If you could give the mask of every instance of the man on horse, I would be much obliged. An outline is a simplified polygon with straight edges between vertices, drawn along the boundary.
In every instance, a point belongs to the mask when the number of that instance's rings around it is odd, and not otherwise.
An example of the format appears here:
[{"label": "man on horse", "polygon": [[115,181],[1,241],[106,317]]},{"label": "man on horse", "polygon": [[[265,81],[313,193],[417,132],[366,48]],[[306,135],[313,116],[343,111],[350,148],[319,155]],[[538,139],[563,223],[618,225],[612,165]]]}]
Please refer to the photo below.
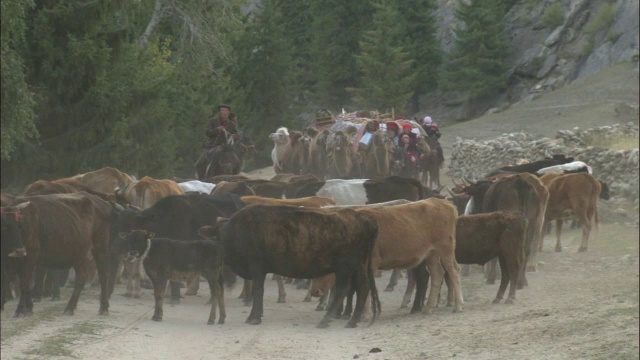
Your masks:
[{"label": "man on horse", "polygon": [[231,106],[226,104],[220,104],[218,107],[218,114],[207,121],[207,126],[205,133],[209,140],[203,146],[204,151],[195,164],[196,170],[196,177],[201,180],[205,177],[207,165],[211,163],[225,144],[232,144],[239,139],[236,118],[230,116]]}]

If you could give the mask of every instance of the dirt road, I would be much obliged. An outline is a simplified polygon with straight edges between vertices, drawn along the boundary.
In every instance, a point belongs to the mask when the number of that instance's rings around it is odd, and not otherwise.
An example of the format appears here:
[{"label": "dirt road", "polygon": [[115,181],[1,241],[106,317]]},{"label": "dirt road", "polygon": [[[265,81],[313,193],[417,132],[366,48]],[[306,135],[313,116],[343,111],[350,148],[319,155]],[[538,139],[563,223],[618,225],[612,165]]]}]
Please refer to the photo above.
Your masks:
[{"label": "dirt road", "polygon": [[[53,359],[58,358],[107,359],[351,359],[357,356],[362,359],[438,359],[455,357],[461,359],[566,359],[570,358],[621,359],[638,358],[638,296],[638,229],[615,225],[604,225],[599,237],[592,242],[588,253],[576,253],[581,233],[572,230],[566,234],[563,253],[552,253],[554,240],[547,237],[538,273],[529,273],[530,287],[517,292],[516,305],[490,305],[498,286],[484,284],[483,275],[477,271],[462,279],[465,304],[463,313],[452,313],[450,308],[440,307],[431,315],[413,314],[399,307],[406,284],[403,279],[393,292],[381,292],[382,313],[372,326],[361,325],[358,329],[346,329],[344,320],[335,320],[328,329],[315,329],[323,313],[314,311],[315,303],[303,303],[304,292],[287,285],[287,304],[276,304],[276,282],[267,279],[263,325],[253,326],[244,323],[249,311],[237,298],[239,287],[226,292],[228,320],[224,325],[207,326],[208,309],[205,282],[198,296],[185,298],[180,305],[166,305],[163,322],[152,322],[153,300],[151,290],[144,290],[142,299],[123,298],[124,287],[119,284],[111,301],[111,314],[107,317],[98,316],[98,290],[90,287],[82,296],[75,316],[62,316],[64,303],[45,301],[36,304],[33,317],[16,319],[11,317],[17,302],[8,302],[2,316],[2,359]],[[376,280],[380,291],[387,285],[389,272]],[[72,289],[63,289],[63,300],[68,300]],[[368,353],[373,348],[382,349],[380,353]]]}]

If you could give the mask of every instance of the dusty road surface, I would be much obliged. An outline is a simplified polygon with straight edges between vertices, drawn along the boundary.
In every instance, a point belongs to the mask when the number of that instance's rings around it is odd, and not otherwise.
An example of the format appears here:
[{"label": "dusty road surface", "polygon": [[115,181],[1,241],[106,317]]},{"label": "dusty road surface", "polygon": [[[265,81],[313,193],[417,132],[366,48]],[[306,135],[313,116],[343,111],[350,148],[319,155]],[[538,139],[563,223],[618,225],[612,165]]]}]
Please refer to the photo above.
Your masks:
[{"label": "dusty road surface", "polygon": [[[46,359],[69,358],[92,359],[354,359],[413,359],[623,359],[638,358],[639,315],[638,298],[638,228],[604,223],[598,238],[591,242],[588,253],[576,253],[581,233],[575,230],[565,233],[563,253],[553,253],[554,238],[547,237],[538,272],[529,274],[530,287],[518,292],[515,305],[491,305],[498,285],[486,285],[478,269],[462,279],[465,304],[463,313],[452,313],[450,308],[439,307],[431,315],[413,314],[399,306],[406,284],[403,278],[393,292],[382,292],[388,281],[389,272],[377,279],[382,301],[382,314],[371,327],[361,324],[357,329],[345,329],[345,320],[334,320],[328,329],[316,329],[322,313],[314,311],[315,303],[301,302],[306,292],[287,285],[287,304],[276,304],[276,283],[268,278],[265,294],[265,311],[262,325],[254,326],[243,323],[250,310],[237,299],[241,286],[226,292],[227,320],[225,325],[206,325],[208,314],[206,282],[198,295],[187,297],[177,306],[166,305],[163,322],[152,322],[153,300],[151,290],[144,290],[141,299],[124,298],[124,285],[118,285],[111,301],[111,313],[108,317],[98,316],[98,289],[90,288],[83,293],[75,316],[64,316],[62,311],[72,289],[63,289],[63,302],[36,302],[33,317],[16,319],[12,317],[17,301],[7,303],[1,319],[2,328],[1,359]],[[369,353],[373,348],[379,348],[381,352]]]}]

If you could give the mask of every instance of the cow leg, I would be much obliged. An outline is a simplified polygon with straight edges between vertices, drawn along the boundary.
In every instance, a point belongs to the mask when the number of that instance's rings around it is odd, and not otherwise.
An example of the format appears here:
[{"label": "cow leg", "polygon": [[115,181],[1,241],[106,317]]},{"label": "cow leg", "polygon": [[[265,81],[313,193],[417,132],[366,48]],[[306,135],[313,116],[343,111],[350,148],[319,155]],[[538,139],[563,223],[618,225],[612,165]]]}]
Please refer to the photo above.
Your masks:
[{"label": "cow leg", "polygon": [[261,318],[263,314],[263,304],[264,288],[264,284],[266,277],[266,273],[255,268],[252,272],[252,288],[253,304],[252,309],[246,323],[253,325],[257,325],[261,323]]},{"label": "cow leg", "polygon": [[180,294],[180,289],[181,283],[179,282],[170,281],[171,294],[170,303],[171,304],[179,304],[180,302],[181,295]]},{"label": "cow leg", "polygon": [[52,280],[51,297],[50,301],[56,301],[61,299],[60,294],[60,288],[64,286],[68,277],[69,269],[61,270],[63,269],[60,269],[52,271]]},{"label": "cow leg", "polygon": [[445,272],[442,267],[441,262],[438,256],[433,255],[428,257],[426,262],[427,266],[431,279],[431,287],[429,291],[429,294],[424,312],[428,314],[432,312],[432,310],[437,304],[437,300],[441,287],[444,278]]},{"label": "cow leg", "polygon": [[321,321],[317,326],[319,328],[327,328],[332,318],[339,315],[338,309],[338,305],[342,303],[347,294],[348,288],[350,282],[351,276],[349,269],[346,264],[340,264],[336,270],[336,283],[334,288],[335,292],[335,296],[330,303],[329,308],[327,312]]},{"label": "cow leg", "polygon": [[276,279],[278,287],[278,298],[277,303],[286,303],[286,291],[285,291],[283,278],[284,277],[280,276],[276,278]]},{"label": "cow leg", "polygon": [[250,306],[253,302],[253,281],[251,280],[245,280],[244,285],[243,291],[244,295],[243,302],[244,306]]},{"label": "cow leg", "polygon": [[42,297],[43,289],[44,285],[44,281],[47,271],[47,269],[42,266],[38,265],[36,268],[33,281],[33,287],[31,293],[33,303],[34,302],[40,302]]},{"label": "cow leg", "polygon": [[415,281],[416,292],[413,305],[411,310],[411,314],[421,312],[423,307],[424,301],[429,280],[429,273],[426,268],[426,262],[424,261],[412,270]]},{"label": "cow leg", "polygon": [[100,302],[99,315],[109,315],[109,308],[110,288],[109,290],[111,279],[109,273],[109,261],[108,256],[104,250],[100,249],[96,249],[94,252],[95,266],[96,268],[101,291],[100,294]]},{"label": "cow leg", "polygon": [[328,294],[324,294],[320,297],[319,302],[315,310],[318,311],[323,311],[327,309],[327,304],[329,297],[329,295]]},{"label": "cow leg", "polygon": [[[211,309],[209,318],[207,324],[211,325],[215,324],[216,312],[216,308],[219,307],[219,303],[221,299],[220,294],[223,290],[221,275],[221,269],[216,270],[208,273],[203,273],[208,283],[210,288],[211,304]],[[220,305],[220,317],[219,324],[223,324],[225,320],[226,316],[223,299]]]},{"label": "cow leg", "polygon": [[[411,300],[411,297],[416,286],[416,278],[415,274],[413,270],[408,270],[407,273],[407,286],[400,308],[407,308]],[[427,278],[427,283],[428,281],[428,276]]]},{"label": "cow leg", "polygon": [[505,257],[501,255],[498,257],[501,270],[501,280],[497,294],[495,298],[492,303],[497,305],[503,298],[509,279],[512,274],[509,273],[509,269],[507,268],[506,261]]},{"label": "cow leg", "polygon": [[353,309],[353,298],[355,294],[356,288],[355,290],[354,279],[349,283],[346,298],[346,303],[341,315],[339,310],[334,318],[339,319],[343,319],[347,320],[352,317]]},{"label": "cow leg", "polygon": [[75,280],[74,289],[71,297],[63,313],[66,315],[73,315],[76,308],[77,304],[80,294],[84,287],[88,277],[89,269],[89,260],[85,258],[75,265],[74,267],[76,275],[75,276]]},{"label": "cow leg", "polygon": [[153,274],[153,275],[149,272],[147,272],[152,282],[154,290],[154,295],[155,305],[154,314],[152,317],[152,321],[162,321],[163,315],[163,305],[167,284],[169,281],[167,274],[160,272]]},{"label": "cow leg", "polygon": [[18,274],[19,281],[20,287],[20,297],[18,305],[15,312],[14,317],[20,317],[29,316],[33,315],[33,302],[31,296],[31,281],[35,268],[35,264],[22,264],[26,268]]},{"label": "cow leg", "polygon": [[219,290],[217,295],[218,297],[218,305],[220,312],[220,317],[218,323],[219,324],[224,324],[224,323],[226,319],[226,308],[224,298],[224,274],[223,270],[222,270],[219,276]]},{"label": "cow leg", "polygon": [[[451,284],[454,291],[455,297],[455,303],[454,307],[453,312],[461,312],[463,305],[463,298],[459,274],[460,268],[454,256],[449,256],[447,257],[441,257],[441,266],[444,270],[446,276]],[[434,284],[432,284],[432,291],[434,288]],[[430,296],[431,298],[431,291]]]},{"label": "cow leg", "polygon": [[488,269],[486,273],[487,281],[486,279],[486,284],[495,284],[496,272],[496,267],[498,259],[494,258],[487,264],[489,265],[485,265]]},{"label": "cow leg", "polygon": [[141,262],[143,262],[139,259],[135,259],[135,270],[132,277],[133,277],[133,294],[132,294],[134,298],[140,298],[141,296]]},{"label": "cow leg", "polygon": [[197,274],[194,278],[189,284],[188,282],[188,289],[185,293],[186,296],[193,296],[197,295],[198,289],[199,291],[200,274]]},{"label": "cow leg", "polygon": [[561,240],[561,235],[562,231],[563,221],[562,219],[557,219],[556,222],[556,239],[557,239],[555,248],[555,252],[560,252],[562,251]]},{"label": "cow leg", "polygon": [[126,268],[128,276],[127,277],[127,289],[125,295],[127,297],[131,297],[133,293],[133,274],[132,269],[134,266],[135,259],[133,262],[125,260],[126,262],[125,268]]},{"label": "cow leg", "polygon": [[515,300],[516,289],[517,287],[517,282],[519,278],[520,272],[523,268],[524,258],[524,253],[521,251],[519,251],[517,256],[511,256],[505,257],[506,266],[509,274],[509,283],[510,281],[508,297],[504,304],[513,304]]},{"label": "cow leg", "polygon": [[54,280],[56,277],[58,270],[56,269],[47,269],[45,273],[43,286],[42,287],[42,297],[49,297],[52,295]]},{"label": "cow leg", "polygon": [[470,265],[466,264],[464,264],[463,266],[462,264],[461,276],[466,277],[468,277],[470,274]]},{"label": "cow leg", "polygon": [[[363,318],[363,314],[365,310],[365,305],[367,301],[369,290],[368,280],[367,273],[367,265],[360,265],[352,278],[351,287],[355,289],[356,295],[356,303],[353,315],[347,323],[345,327],[349,328],[353,328],[357,327],[357,323]],[[373,272],[371,274],[373,277]]]},{"label": "cow leg", "polygon": [[582,236],[581,245],[578,250],[578,252],[586,252],[588,249],[588,242],[593,223],[597,222],[597,215],[594,222],[594,216],[597,210],[596,208],[588,208],[587,211],[580,216],[579,220],[582,224]]},{"label": "cow leg", "polygon": [[398,282],[398,280],[401,276],[401,270],[395,268],[392,272],[389,283],[385,289],[384,292],[389,292],[393,291]]}]

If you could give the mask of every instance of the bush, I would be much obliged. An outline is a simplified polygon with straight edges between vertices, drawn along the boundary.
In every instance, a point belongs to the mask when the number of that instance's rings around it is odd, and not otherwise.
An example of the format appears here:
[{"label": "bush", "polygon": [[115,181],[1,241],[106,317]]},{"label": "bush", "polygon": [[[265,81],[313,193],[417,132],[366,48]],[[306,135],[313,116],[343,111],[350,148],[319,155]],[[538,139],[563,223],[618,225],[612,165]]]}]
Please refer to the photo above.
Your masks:
[{"label": "bush", "polygon": [[552,5],[548,7],[544,13],[541,18],[542,23],[547,26],[553,28],[560,26],[564,23],[564,13],[561,5],[557,3],[553,3]]},{"label": "bush", "polygon": [[616,7],[614,3],[610,4],[607,4],[601,7],[591,23],[588,26],[585,31],[588,34],[593,34],[601,30],[609,28],[613,22],[615,18],[616,12]]}]

